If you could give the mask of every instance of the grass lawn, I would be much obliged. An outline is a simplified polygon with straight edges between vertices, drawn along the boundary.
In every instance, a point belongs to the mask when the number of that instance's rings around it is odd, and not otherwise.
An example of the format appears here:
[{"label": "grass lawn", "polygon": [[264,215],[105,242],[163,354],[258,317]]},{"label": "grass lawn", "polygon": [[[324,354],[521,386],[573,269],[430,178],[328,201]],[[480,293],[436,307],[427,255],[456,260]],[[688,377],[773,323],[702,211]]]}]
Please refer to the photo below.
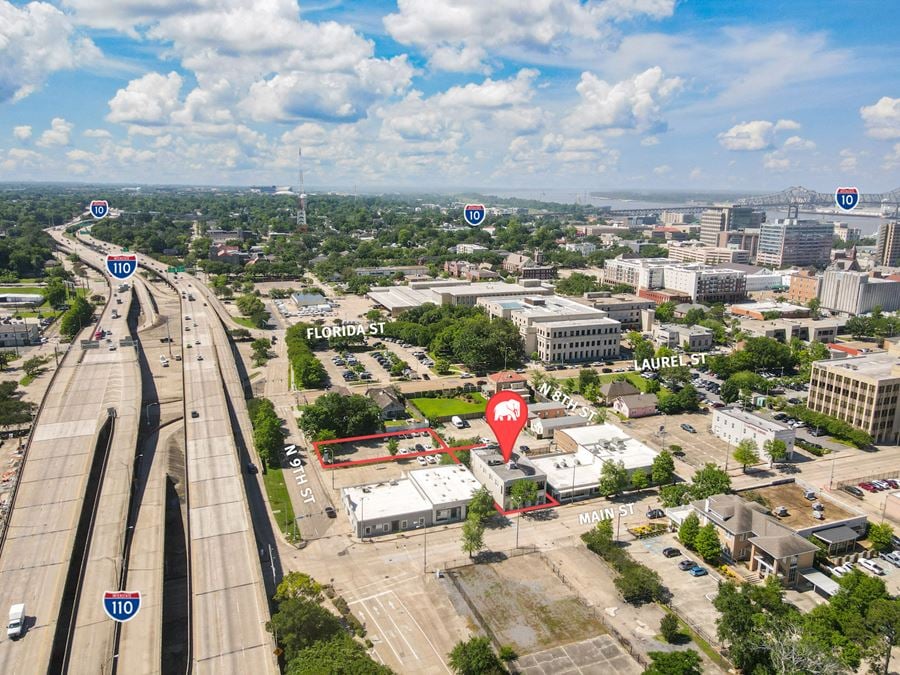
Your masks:
[{"label": "grass lawn", "polygon": [[647,391],[649,380],[640,376],[637,372],[631,371],[630,372],[620,373],[611,373],[599,375],[601,384],[604,384],[616,380],[619,376],[624,375],[627,380],[635,386],[643,393]]},{"label": "grass lawn", "polygon": [[[724,658],[707,642],[689,626],[676,614],[676,618],[678,618],[680,633],[688,636],[705,655],[725,672],[729,672],[732,667],[730,663]],[[661,605],[662,608],[668,613],[674,613],[666,607]]]},{"label": "grass lawn", "polygon": [[42,289],[38,287],[20,286],[2,286],[0,289],[0,294],[29,294],[42,295]]},{"label": "grass lawn", "polygon": [[245,327],[249,329],[256,329],[257,327],[251,319],[245,317],[235,316],[231,316],[232,320],[238,324]]},{"label": "grass lawn", "polygon": [[34,381],[35,377],[35,376],[30,375],[26,375],[20,380],[19,384],[24,387],[25,386],[27,386]]},{"label": "grass lawn", "polygon": [[471,403],[455,398],[417,398],[411,399],[411,403],[415,405],[426,417],[430,419],[440,417],[471,413],[484,413],[486,406],[486,400],[479,394],[471,394],[476,403]]},{"label": "grass lawn", "polygon": [[282,468],[269,467],[263,475],[263,480],[273,515],[283,533],[289,538],[294,535],[294,511],[286,485]]}]

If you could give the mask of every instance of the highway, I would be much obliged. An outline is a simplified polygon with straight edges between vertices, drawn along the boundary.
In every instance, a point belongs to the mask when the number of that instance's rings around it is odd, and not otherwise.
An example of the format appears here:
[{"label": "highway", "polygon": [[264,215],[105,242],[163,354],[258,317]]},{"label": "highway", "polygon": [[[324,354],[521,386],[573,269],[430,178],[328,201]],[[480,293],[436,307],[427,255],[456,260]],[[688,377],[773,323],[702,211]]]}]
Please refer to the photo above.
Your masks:
[{"label": "highway", "polygon": [[[0,554],[0,606],[7,607],[18,602],[26,603],[26,635],[16,642],[0,638],[0,673],[46,672],[50,666],[51,652],[85,496],[89,489],[94,450],[111,407],[116,409],[116,434],[110,447],[117,457],[127,449],[136,410],[134,396],[136,357],[134,347],[119,347],[111,351],[106,342],[98,349],[81,349],[77,341],[63,359],[37,417],[21,475],[21,480],[12,510],[8,534]],[[91,654],[111,653],[111,623],[107,619],[107,629],[86,630],[84,634]],[[113,344],[126,335],[125,319],[112,319],[112,310],[128,307],[111,302],[104,310],[98,325],[114,330]],[[109,548],[117,536],[107,517],[93,524],[98,550]],[[108,465],[112,484],[130,483],[129,466]],[[86,613],[103,605],[93,583],[82,596]],[[92,557],[87,564],[99,572],[98,583],[102,585],[113,564],[105,572],[102,561]],[[80,672],[100,672],[102,657],[93,658]],[[87,339],[94,328],[88,326],[79,337]],[[114,496],[119,488],[111,488],[107,496]]]}]

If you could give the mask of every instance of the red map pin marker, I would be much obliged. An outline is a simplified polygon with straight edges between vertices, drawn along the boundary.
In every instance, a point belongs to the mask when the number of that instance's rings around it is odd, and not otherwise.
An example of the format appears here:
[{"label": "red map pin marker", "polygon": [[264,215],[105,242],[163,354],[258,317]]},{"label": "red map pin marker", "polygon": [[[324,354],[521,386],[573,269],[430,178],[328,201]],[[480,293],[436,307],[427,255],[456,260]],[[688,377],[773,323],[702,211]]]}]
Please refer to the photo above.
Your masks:
[{"label": "red map pin marker", "polygon": [[520,395],[510,390],[505,390],[491,397],[486,408],[486,419],[497,439],[504,461],[509,461],[517,438],[528,418],[527,403]]}]

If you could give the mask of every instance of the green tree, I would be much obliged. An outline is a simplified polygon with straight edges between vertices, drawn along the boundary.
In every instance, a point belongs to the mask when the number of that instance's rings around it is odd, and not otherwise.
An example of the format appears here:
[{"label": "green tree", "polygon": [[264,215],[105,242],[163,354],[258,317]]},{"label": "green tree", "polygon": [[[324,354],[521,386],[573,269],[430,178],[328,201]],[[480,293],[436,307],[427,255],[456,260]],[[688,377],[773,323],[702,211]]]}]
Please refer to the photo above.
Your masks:
[{"label": "green tree", "polygon": [[661,485],[674,481],[675,471],[674,459],[669,451],[663,449],[654,459],[651,468],[651,479],[654,484]]},{"label": "green tree", "polygon": [[683,521],[678,530],[678,539],[687,548],[693,550],[696,538],[700,530],[699,519],[696,513],[692,511]]},{"label": "green tree", "polygon": [[256,295],[248,293],[240,296],[234,301],[242,315],[250,319],[253,324],[258,328],[264,328],[267,324],[269,315],[262,300]]},{"label": "green tree", "polygon": [[731,490],[731,482],[730,478],[726,472],[713,463],[707,463],[699,470],[694,474],[690,490],[692,497],[697,500],[704,499],[713,495],[729,493]]},{"label": "green tree", "polygon": [[84,298],[77,296],[71,303],[69,308],[62,316],[60,323],[60,333],[65,337],[69,339],[73,338],[85,327],[89,324],[94,312],[93,308]]},{"label": "green tree", "polygon": [[717,562],[721,555],[721,544],[713,524],[710,523],[700,528],[694,539],[694,547],[697,552],[706,562],[713,563]]},{"label": "green tree", "polygon": [[493,497],[486,487],[483,486],[474,493],[469,503],[467,510],[467,515],[476,518],[479,522],[483,522],[496,513]]},{"label": "green tree", "polygon": [[448,664],[456,675],[500,675],[507,672],[499,658],[493,651],[489,639],[485,637],[473,637],[466,641],[461,641],[456,644],[448,655]]},{"label": "green tree", "polygon": [[278,585],[273,599],[278,602],[293,598],[303,598],[315,602],[320,602],[322,598],[322,586],[307,574],[296,571],[293,571],[286,574]]},{"label": "green tree", "polygon": [[868,608],[866,614],[866,623],[868,628],[876,637],[871,662],[873,669],[880,675],[888,675],[890,671],[890,661],[892,648],[900,645],[900,600],[893,598],[878,598]]},{"label": "green tree", "polygon": [[26,375],[31,378],[37,377],[43,369],[46,362],[46,358],[37,356],[28,359],[22,363],[22,368]]},{"label": "green tree", "polygon": [[484,540],[484,526],[481,521],[474,517],[468,517],[462,528],[462,550],[468,554],[470,558],[485,547]]},{"label": "green tree", "polygon": [[260,338],[253,341],[250,346],[253,352],[252,358],[255,366],[261,366],[268,360],[270,344],[270,341],[264,338]]},{"label": "green tree", "polygon": [[679,621],[673,613],[666,612],[663,616],[660,622],[660,633],[665,641],[669,643],[675,643],[681,636]]},{"label": "green tree", "polygon": [[356,394],[346,396],[336,393],[327,393],[320,397],[313,403],[301,408],[302,415],[299,420],[299,426],[307,436],[313,437],[321,430],[331,430],[339,437],[349,437],[376,433],[382,429],[381,410],[369,397]]},{"label": "green tree", "polygon": [[578,377],[578,391],[583,394],[589,386],[599,386],[600,382],[600,379],[595,370],[589,369],[580,369]]},{"label": "green tree", "polygon": [[338,634],[326,640],[319,640],[299,651],[293,659],[287,663],[286,675],[392,675],[394,671],[389,668],[374,661],[366,652],[362,646],[347,634]]},{"label": "green tree", "polygon": [[515,482],[510,490],[510,502],[513,508],[516,509],[526,506],[535,505],[539,490],[536,482],[529,479],[525,479]]},{"label": "green tree", "polygon": [[668,301],[658,305],[655,310],[655,319],[661,323],[668,323],[674,321],[674,313],[676,305],[673,301]]},{"label": "green tree", "polygon": [[649,653],[651,664],[643,673],[643,675],[702,675],[701,665],[702,661],[697,651],[690,650],[668,652],[654,651]]},{"label": "green tree", "polygon": [[654,357],[655,351],[652,343],[648,340],[640,333],[636,331],[632,331],[627,334],[628,340],[632,347],[633,355],[633,359],[637,361],[639,365],[644,361]]},{"label": "green tree", "polygon": [[764,442],[763,449],[770,459],[770,464],[773,465],[782,461],[787,457],[787,445],[782,439],[770,439]]},{"label": "green tree", "polygon": [[636,469],[631,476],[631,485],[635,490],[645,489],[649,484],[647,473],[641,469]]},{"label": "green tree", "polygon": [[876,551],[883,552],[890,551],[893,547],[892,541],[894,533],[893,527],[887,523],[876,524],[871,522],[868,528],[868,532],[867,536],[873,547]]},{"label": "green tree", "polygon": [[605,460],[601,469],[601,474],[598,487],[600,494],[606,497],[611,497],[620,493],[626,489],[628,485],[628,473],[622,461],[614,462],[610,460]]},{"label": "green tree", "polygon": [[450,362],[445,358],[438,357],[440,358],[435,359],[435,369],[438,374],[444,375],[450,372]]},{"label": "green tree", "polygon": [[619,570],[619,575],[614,580],[614,584],[622,597],[628,603],[637,605],[662,599],[664,594],[664,589],[659,576],[656,572],[641,564],[632,563]]},{"label": "green tree", "polygon": [[741,465],[745,473],[748,465],[758,464],[760,459],[755,441],[748,438],[740,441],[737,445],[733,455],[734,459]]},{"label": "green tree", "polygon": [[387,447],[388,451],[391,456],[395,456],[399,449],[399,443],[396,437],[390,437],[387,443]]},{"label": "green tree", "polygon": [[18,358],[14,351],[0,351],[0,371],[5,370],[7,365]]},{"label": "green tree", "polygon": [[289,662],[296,658],[300,651],[320,640],[326,640],[341,633],[343,628],[338,618],[314,602],[304,598],[288,598],[279,604],[278,609],[267,624],[267,629],[278,635],[278,641],[285,653],[285,658]]},{"label": "green tree", "polygon": [[42,294],[45,302],[52,307],[59,307],[65,303],[68,295],[67,288],[61,279],[57,278],[51,278],[43,289]]},{"label": "green tree", "polygon": [[663,486],[660,490],[660,500],[665,507],[673,507],[683,505],[690,502],[691,498],[690,485],[683,483],[674,483],[674,484]]}]

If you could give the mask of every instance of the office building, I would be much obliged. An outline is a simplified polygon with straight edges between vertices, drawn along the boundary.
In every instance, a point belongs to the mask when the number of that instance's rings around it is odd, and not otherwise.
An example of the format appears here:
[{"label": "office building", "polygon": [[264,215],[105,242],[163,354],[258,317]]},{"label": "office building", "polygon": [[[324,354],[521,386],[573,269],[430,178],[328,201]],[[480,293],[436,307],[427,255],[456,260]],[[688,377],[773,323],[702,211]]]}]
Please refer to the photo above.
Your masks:
[{"label": "office building", "polygon": [[587,256],[596,251],[596,245],[589,242],[584,242],[582,243],[568,243],[564,245],[564,249],[567,251],[579,253],[583,256]]},{"label": "office building", "polygon": [[865,272],[834,270],[829,269],[824,272],[821,285],[820,300],[821,307],[833,312],[849,315],[859,315],[869,313],[877,306],[887,313],[900,309],[900,281],[894,281],[869,275]]},{"label": "office building", "polygon": [[503,264],[504,271],[515,275],[521,279],[532,279],[547,280],[556,277],[556,268],[550,265],[544,265],[544,253],[539,250],[535,250],[533,258],[528,256],[514,253],[508,255]]},{"label": "office building", "polygon": [[829,264],[833,237],[833,225],[815,220],[801,220],[795,217],[782,219],[763,224],[760,229],[760,237],[756,260],[757,264],[780,268],[792,266],[802,267],[809,266],[824,267]]},{"label": "office building", "polygon": [[657,289],[663,287],[664,271],[666,266],[670,265],[671,261],[667,258],[625,258],[621,256],[605,261],[603,272],[603,282],[610,285],[621,284],[630,286],[636,290],[642,288]]},{"label": "office building", "polygon": [[469,255],[482,252],[485,252],[489,250],[487,247],[476,244],[468,244],[464,243],[455,245],[455,253],[458,255]]},{"label": "office building", "polygon": [[711,247],[721,247],[720,234],[728,232],[759,228],[765,218],[764,212],[755,210],[750,207],[736,206],[723,206],[704,211],[700,217],[700,241],[704,244]]},{"label": "office building", "polygon": [[684,265],[670,265],[664,268],[664,280],[666,289],[683,293],[689,297],[692,301],[702,303],[728,303],[738,301],[746,297],[746,274],[742,271],[725,268],[711,268],[698,264],[686,264]]},{"label": "office building", "polygon": [[802,318],[798,319],[748,320],[740,321],[740,330],[750,337],[768,337],[787,344],[795,337],[805,342],[817,341],[826,344],[833,343],[836,339],[845,322],[837,319],[821,319]]},{"label": "office building", "polygon": [[900,444],[900,356],[886,352],[866,355],[813,363],[807,405],[811,410],[833,416],[869,433],[879,443]]},{"label": "office building", "polygon": [[538,296],[527,295],[522,297],[512,298],[485,297],[478,300],[478,306],[483,307],[492,318],[507,318],[517,326],[524,341],[526,354],[537,352],[541,361],[555,363],[618,358],[620,347],[621,325],[618,321],[608,318],[604,312],[567,298],[554,295]]},{"label": "office building", "polygon": [[428,303],[439,305],[455,305],[474,306],[480,297],[499,297],[552,294],[554,290],[542,286],[539,281],[525,280],[518,284],[510,284],[502,282],[470,283],[454,280],[427,280],[410,282],[408,286],[373,287],[367,294],[370,299],[390,312],[392,316],[396,316],[409,309]]},{"label": "office building", "polygon": [[640,329],[642,324],[642,310],[650,310],[655,309],[656,305],[652,300],[644,299],[632,294],[612,294],[601,292],[594,292],[585,294],[584,299],[579,301],[605,313],[609,318],[619,322],[622,326],[622,330],[629,330]]},{"label": "office building", "polygon": [[748,293],[770,290],[783,289],[789,286],[790,281],[790,277],[794,270],[770,270],[765,268],[761,268],[757,270],[746,274],[746,289]]},{"label": "office building", "polygon": [[[505,462],[497,450],[490,448],[474,448],[470,454],[472,473],[479,482],[488,489],[497,504],[505,510],[546,503],[546,475],[535,467],[533,463],[523,455],[513,452],[509,462]],[[514,504],[511,499],[512,488],[519,481],[532,480],[537,486],[537,497],[533,504]]]},{"label": "office building", "polygon": [[0,325],[0,347],[15,347],[36,344],[39,342],[40,331],[37,323],[11,323]]},{"label": "office building", "polygon": [[742,440],[749,439],[755,443],[760,457],[765,461],[770,461],[770,457],[765,450],[765,443],[775,440],[780,440],[785,443],[787,451],[787,459],[792,459],[795,437],[795,433],[792,428],[737,408],[720,408],[713,411],[712,434],[727,442],[729,446],[736,447]]},{"label": "office building", "polygon": [[801,318],[808,317],[811,312],[809,308],[784,302],[770,301],[761,301],[737,304],[733,304],[728,311],[735,316],[752,318],[761,321],[765,319],[780,318]]},{"label": "office building", "polygon": [[879,266],[896,267],[900,266],[900,221],[896,220],[882,223],[879,228],[874,256],[875,264]]},{"label": "office building", "polygon": [[750,252],[746,250],[714,247],[707,246],[698,242],[672,242],[668,248],[668,256],[670,260],[677,262],[695,262],[710,265],[733,263],[741,263],[745,264],[750,262]]},{"label": "office building", "polygon": [[821,274],[806,270],[802,270],[792,274],[790,278],[789,289],[787,295],[789,301],[806,305],[812,300],[819,297],[822,278]]},{"label": "office building", "polygon": [[459,278],[463,278],[469,281],[479,281],[499,278],[499,274],[491,270],[491,266],[487,263],[480,263],[476,264],[465,261],[446,261],[443,268],[446,273],[453,277]]},{"label": "office building", "polygon": [[354,273],[358,276],[388,278],[400,275],[407,278],[427,276],[429,271],[428,267],[424,265],[409,265],[407,266],[392,266],[362,267],[354,269]]},{"label": "office building", "polygon": [[666,346],[670,348],[684,348],[692,352],[709,351],[713,346],[713,333],[711,329],[697,325],[690,326],[678,324],[665,323],[654,325],[652,334],[657,346]]},{"label": "office building", "polygon": [[345,488],[341,489],[341,498],[355,535],[360,538],[379,535],[460,521],[466,518],[468,505],[473,495],[481,486],[471,472],[460,463],[410,471],[405,478]]},{"label": "office building", "polygon": [[835,237],[848,244],[858,241],[861,237],[861,229],[852,227],[844,223],[834,223],[834,228],[833,233]]}]

